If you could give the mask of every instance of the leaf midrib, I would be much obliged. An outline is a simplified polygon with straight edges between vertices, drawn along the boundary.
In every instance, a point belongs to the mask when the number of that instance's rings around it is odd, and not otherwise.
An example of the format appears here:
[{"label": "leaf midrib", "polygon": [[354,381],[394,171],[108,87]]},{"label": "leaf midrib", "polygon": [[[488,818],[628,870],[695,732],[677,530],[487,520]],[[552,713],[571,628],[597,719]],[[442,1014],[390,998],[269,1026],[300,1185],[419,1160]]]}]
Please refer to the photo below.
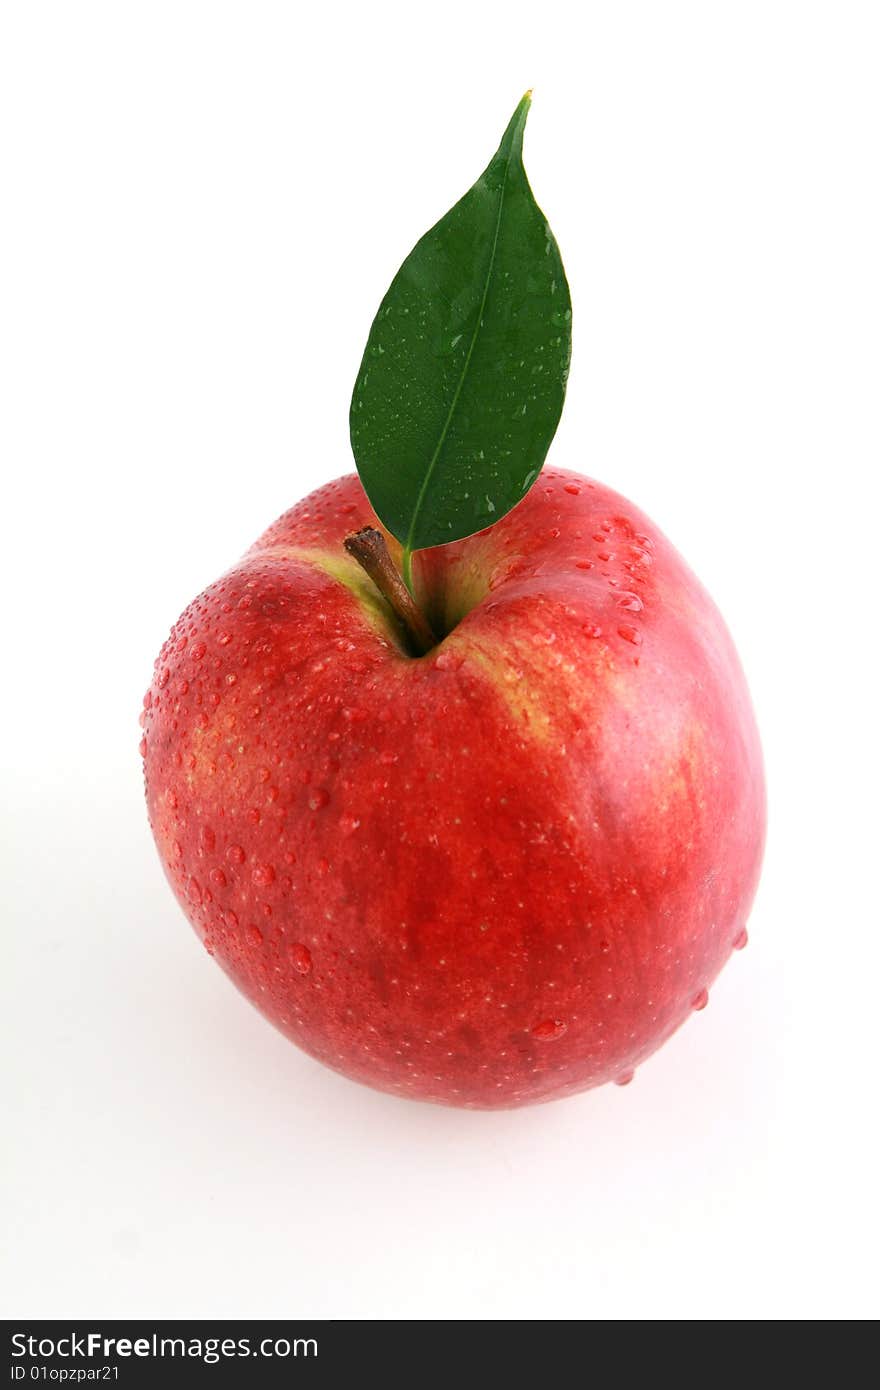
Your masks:
[{"label": "leaf midrib", "polygon": [[412,553],[415,532],[429,484],[447,436],[468,372],[476,342],[483,323],[483,318],[495,264],[509,171],[513,155],[512,149],[504,165],[504,176],[499,195],[499,205],[485,285],[475,326],[457,385],[445,421],[418,494],[404,548],[406,552]]}]

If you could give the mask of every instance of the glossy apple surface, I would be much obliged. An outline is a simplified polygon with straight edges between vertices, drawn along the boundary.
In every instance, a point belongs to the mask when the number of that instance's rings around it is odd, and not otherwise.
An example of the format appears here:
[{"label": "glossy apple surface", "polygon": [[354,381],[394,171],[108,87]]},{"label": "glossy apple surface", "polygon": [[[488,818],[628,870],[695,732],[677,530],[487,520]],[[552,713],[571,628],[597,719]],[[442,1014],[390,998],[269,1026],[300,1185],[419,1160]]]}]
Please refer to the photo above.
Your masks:
[{"label": "glossy apple surface", "polygon": [[154,836],[171,885],[197,934],[243,993],[299,1047],[349,1076],[397,1095],[471,1107],[515,1107],[627,1078],[705,999],[714,978],[744,936],[762,855],[765,809],[761,754],[746,685],[726,626],[706,592],[655,526],[622,497],[579,475],[550,468],[516,509],[485,533],[415,557],[416,591],[444,640],[423,658],[407,656],[389,610],[342,545],[346,534],[377,521],[355,475],[324,486],[280,518],[232,570],[187,608],[159,655],[143,716],[147,799]]}]

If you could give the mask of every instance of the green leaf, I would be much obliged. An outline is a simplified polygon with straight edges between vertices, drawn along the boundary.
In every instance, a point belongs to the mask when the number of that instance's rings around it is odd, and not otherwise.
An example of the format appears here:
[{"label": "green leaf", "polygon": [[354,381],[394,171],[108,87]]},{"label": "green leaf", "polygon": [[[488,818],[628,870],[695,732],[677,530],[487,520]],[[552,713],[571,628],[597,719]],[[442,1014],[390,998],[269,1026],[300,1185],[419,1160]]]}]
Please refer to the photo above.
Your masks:
[{"label": "green leaf", "polygon": [[571,349],[571,311],[568,287],[557,244],[531,192],[522,162],[522,139],[531,97],[527,93],[514,113],[494,158],[472,188],[416,245],[398,271],[374,320],[354,389],[350,416],[351,442],[362,483],[379,518],[403,545],[405,575],[412,551],[462,538],[500,519],[523,498],[540,471],[561,415]]}]

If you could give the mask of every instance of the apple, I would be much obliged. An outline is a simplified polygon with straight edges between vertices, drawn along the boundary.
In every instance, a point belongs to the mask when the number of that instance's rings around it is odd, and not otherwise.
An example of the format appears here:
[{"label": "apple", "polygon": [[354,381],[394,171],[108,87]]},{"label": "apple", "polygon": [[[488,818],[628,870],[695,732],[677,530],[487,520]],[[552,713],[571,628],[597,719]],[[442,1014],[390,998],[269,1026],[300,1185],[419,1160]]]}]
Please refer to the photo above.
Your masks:
[{"label": "apple", "polygon": [[[716,607],[669,542],[630,502],[592,480],[554,467],[545,470],[523,501],[488,531],[414,556],[414,593],[437,638],[424,655],[412,655],[394,613],[343,545],[349,534],[379,523],[355,475],[327,484],[280,518],[230,571],[189,606],[161,650],[142,716],[147,800],[153,833],[170,882],[196,934],[242,992],[301,1049],[350,1077],[399,1096],[467,1107],[512,1107],[559,1097],[607,1082],[623,1083],[705,1000],[730,953],[743,945],[766,832],[760,743],[736,651]],[[384,531],[393,558],[401,547]]]}]

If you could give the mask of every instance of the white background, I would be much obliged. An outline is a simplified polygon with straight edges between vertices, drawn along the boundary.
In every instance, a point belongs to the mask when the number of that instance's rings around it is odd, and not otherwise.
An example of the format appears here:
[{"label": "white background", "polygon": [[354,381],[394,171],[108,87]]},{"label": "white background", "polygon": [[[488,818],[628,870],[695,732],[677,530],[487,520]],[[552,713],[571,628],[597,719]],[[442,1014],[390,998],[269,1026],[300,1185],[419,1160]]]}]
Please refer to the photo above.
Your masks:
[{"label": "white background", "polygon": [[[877,875],[878,423],[878,38],[876,5],[847,3],[467,4],[47,4],[5,3],[0,24],[3,673],[3,1311],[8,1316],[310,1315],[369,1318],[835,1318],[876,1316]],[[347,402],[372,314],[403,254],[480,172],[525,87],[536,89],[525,151],[533,186],[560,240],[574,296],[575,346],[567,409],[550,457],[623,490],[666,530],[714,594],[741,647],[765,742],[771,809],[769,849],[747,951],[730,961],[709,1004],[623,1091],[612,1087],[537,1109],[484,1115],[416,1105],[362,1090],[301,1055],[241,1000],[192,936],[164,881],[144,816],[136,718],[155,652],[179,610],[308,489],[350,469]]]}]

